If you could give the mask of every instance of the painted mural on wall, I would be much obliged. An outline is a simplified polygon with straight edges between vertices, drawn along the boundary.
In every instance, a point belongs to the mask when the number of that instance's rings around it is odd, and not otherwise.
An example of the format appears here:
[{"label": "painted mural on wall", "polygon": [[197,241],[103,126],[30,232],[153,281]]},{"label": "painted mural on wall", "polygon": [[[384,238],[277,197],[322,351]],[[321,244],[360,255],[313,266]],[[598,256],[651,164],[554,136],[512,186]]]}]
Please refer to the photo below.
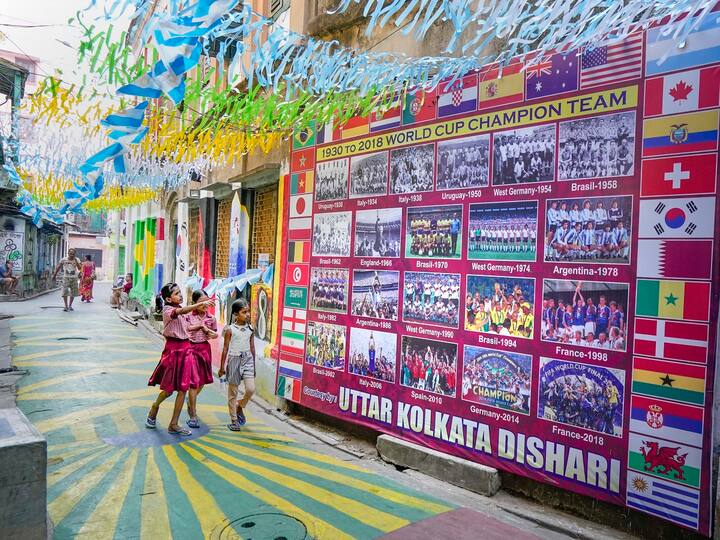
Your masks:
[{"label": "painted mural on wall", "polygon": [[312,408],[458,456],[653,515],[707,535],[711,533],[712,409],[718,303],[717,181],[720,61],[720,21],[709,16],[680,50],[659,27],[641,31],[622,42],[583,51],[560,52],[525,70],[509,69],[500,80],[493,66],[349,123],[340,130],[315,125],[312,136],[295,138],[285,185],[285,202],[278,394]]}]

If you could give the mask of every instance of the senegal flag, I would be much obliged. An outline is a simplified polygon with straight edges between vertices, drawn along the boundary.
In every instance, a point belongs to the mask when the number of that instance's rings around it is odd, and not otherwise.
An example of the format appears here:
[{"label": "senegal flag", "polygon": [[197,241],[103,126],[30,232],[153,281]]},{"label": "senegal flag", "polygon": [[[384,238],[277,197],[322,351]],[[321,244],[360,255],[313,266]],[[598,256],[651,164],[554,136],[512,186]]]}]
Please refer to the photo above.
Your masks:
[{"label": "senegal flag", "polygon": [[707,322],[709,318],[710,283],[706,282],[690,282],[666,280],[652,280],[638,279],[637,287],[636,315],[669,319],[702,321]]},{"label": "senegal flag", "polygon": [[705,366],[692,365],[635,357],[633,364],[632,392],[696,405],[703,405],[705,400],[704,390],[705,386],[706,370]]}]

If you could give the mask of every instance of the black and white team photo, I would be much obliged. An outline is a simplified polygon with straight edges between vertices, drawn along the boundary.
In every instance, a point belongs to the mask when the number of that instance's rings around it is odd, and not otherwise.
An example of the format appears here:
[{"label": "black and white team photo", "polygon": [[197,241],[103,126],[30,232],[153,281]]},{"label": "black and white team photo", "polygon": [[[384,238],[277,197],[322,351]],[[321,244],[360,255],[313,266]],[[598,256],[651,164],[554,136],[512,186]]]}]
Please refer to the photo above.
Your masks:
[{"label": "black and white team photo", "polygon": [[486,134],[439,142],[438,144],[437,189],[442,190],[476,188],[489,187],[490,136]]},{"label": "black and white team photo", "polygon": [[347,198],[348,192],[348,159],[345,158],[318,163],[316,167],[315,196],[316,201],[340,200]]},{"label": "black and white team photo", "polygon": [[388,165],[388,151],[374,153],[365,155],[350,157],[350,198],[357,198],[386,195],[387,191]]},{"label": "black and white team photo", "polygon": [[559,123],[559,153],[558,176],[559,180],[628,176],[634,174],[635,152],[636,113],[632,111],[608,115],[588,118]]},{"label": "black and white team photo", "polygon": [[555,124],[521,128],[501,132],[493,134],[493,186],[554,181],[555,172],[556,138]]},{"label": "black and white team photo", "polygon": [[395,194],[425,192],[433,190],[433,180],[435,157],[435,145],[431,143],[423,145],[399,149],[391,151],[390,162],[390,193]]}]

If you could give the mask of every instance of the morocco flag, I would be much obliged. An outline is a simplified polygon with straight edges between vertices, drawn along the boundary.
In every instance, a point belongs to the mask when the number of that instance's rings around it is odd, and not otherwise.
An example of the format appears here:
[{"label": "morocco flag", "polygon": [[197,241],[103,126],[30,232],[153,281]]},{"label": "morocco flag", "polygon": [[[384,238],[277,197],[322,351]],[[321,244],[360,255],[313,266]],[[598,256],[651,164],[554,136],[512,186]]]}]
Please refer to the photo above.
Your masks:
[{"label": "morocco flag", "polygon": [[701,69],[691,70],[646,80],[645,85],[645,116],[653,116],[695,111],[700,109],[716,107],[720,104],[720,94],[717,90],[720,86],[720,67],[710,67]]},{"label": "morocco flag", "polygon": [[642,160],[641,185],[641,196],[685,195],[706,194],[714,194],[716,189],[717,169],[717,153],[688,155],[654,159]]},{"label": "morocco flag", "polygon": [[710,288],[710,282],[691,282],[664,280],[638,279],[637,286],[636,315],[659,318],[708,322],[709,318]]},{"label": "morocco flag", "polygon": [[684,361],[696,363],[705,363],[707,359],[709,328],[707,324],[648,319],[638,317],[635,321],[634,346],[635,354],[663,359]]}]

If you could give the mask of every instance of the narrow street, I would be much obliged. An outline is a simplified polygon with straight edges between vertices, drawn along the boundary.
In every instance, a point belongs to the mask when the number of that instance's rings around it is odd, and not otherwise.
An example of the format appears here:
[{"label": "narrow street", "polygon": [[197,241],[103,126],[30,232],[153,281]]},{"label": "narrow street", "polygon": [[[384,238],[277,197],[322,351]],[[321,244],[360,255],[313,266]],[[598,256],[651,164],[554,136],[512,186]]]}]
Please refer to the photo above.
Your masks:
[{"label": "narrow street", "polygon": [[145,384],[159,356],[162,344],[141,327],[135,328],[121,321],[103,300],[108,286],[99,285],[96,304],[79,304],[74,312],[63,313],[54,294],[23,303],[4,305],[5,310],[18,313],[11,322],[14,365],[27,372],[18,385],[18,405],[48,440],[48,507],[56,538],[155,538],[159,539],[242,538],[250,539],[341,538],[404,538],[477,538],[478,530],[465,527],[465,516],[487,526],[485,538],[568,538],[503,512],[503,521],[461,506],[472,506],[486,512],[493,507],[484,498],[420,475],[404,474],[374,459],[361,460],[318,441],[253,404],[244,431],[235,434],[226,429],[226,410],[218,383],[201,394],[199,409],[203,427],[190,438],[179,440],[164,431],[170,414],[169,402],[160,410],[158,431],[146,430],[142,422],[157,391]]}]

